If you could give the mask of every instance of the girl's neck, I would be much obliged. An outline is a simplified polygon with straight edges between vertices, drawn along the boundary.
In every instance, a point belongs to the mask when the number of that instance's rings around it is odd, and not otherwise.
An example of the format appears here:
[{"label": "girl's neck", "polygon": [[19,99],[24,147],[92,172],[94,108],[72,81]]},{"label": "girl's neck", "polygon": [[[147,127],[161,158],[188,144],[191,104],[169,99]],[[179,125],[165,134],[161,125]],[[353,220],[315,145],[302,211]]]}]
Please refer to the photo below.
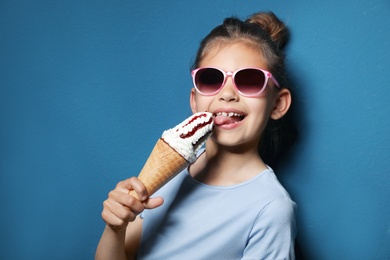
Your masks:
[{"label": "girl's neck", "polygon": [[257,149],[231,149],[211,146],[206,148],[206,152],[202,154],[199,158],[190,168],[190,175],[195,179],[206,184],[218,186],[228,186],[241,183],[254,177],[267,168],[266,166],[258,154]]}]

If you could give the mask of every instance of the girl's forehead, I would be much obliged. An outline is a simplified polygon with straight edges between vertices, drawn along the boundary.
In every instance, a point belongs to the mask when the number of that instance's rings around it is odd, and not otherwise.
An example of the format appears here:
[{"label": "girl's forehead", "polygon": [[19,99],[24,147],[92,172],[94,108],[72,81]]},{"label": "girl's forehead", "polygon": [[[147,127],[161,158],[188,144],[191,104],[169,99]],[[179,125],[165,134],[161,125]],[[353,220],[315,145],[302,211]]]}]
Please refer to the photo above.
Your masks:
[{"label": "girl's forehead", "polygon": [[200,67],[211,66],[209,67],[215,66],[227,70],[237,69],[243,67],[257,67],[267,69],[267,64],[263,56],[261,51],[252,44],[245,42],[223,42],[215,43],[208,48],[204,54],[202,59],[199,65]]}]

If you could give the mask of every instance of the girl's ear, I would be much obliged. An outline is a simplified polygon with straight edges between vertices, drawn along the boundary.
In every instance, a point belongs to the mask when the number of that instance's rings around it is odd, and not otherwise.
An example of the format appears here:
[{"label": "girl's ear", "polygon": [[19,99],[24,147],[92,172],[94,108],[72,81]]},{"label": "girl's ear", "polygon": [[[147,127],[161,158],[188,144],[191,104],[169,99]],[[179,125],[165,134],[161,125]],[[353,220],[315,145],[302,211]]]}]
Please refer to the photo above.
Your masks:
[{"label": "girl's ear", "polygon": [[277,120],[281,118],[286,114],[290,107],[292,101],[291,92],[287,89],[282,89],[277,93],[277,97],[274,108],[271,113],[271,115],[270,117],[275,120]]},{"label": "girl's ear", "polygon": [[197,112],[196,100],[195,93],[195,89],[193,88],[191,89],[190,98],[190,104],[192,112],[195,113]]}]

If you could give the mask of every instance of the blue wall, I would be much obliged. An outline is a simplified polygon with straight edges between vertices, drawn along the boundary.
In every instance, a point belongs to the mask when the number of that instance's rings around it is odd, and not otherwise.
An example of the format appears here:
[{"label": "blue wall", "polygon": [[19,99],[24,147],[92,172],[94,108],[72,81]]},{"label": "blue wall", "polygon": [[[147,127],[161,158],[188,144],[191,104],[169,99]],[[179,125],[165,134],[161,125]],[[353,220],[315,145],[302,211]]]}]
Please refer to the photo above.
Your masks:
[{"label": "blue wall", "polygon": [[66,1],[32,1],[2,0],[0,4],[0,188],[1,211],[0,218],[1,259],[92,259],[104,224],[100,216],[102,201],[118,181],[138,173],[161,132],[190,114],[188,102],[191,85],[189,69],[200,39],[226,16],[237,15],[243,18],[257,10],[272,10],[290,25],[292,36],[288,49],[288,67],[295,90],[294,111],[299,137],[289,154],[277,168],[281,180],[299,205],[298,220],[299,228],[298,243],[306,259],[390,259],[390,155],[390,129],[388,117],[390,110],[390,5],[388,0],[338,1],[284,1],[280,0],[248,1],[219,0],[215,1],[100,1],[94,0]]}]

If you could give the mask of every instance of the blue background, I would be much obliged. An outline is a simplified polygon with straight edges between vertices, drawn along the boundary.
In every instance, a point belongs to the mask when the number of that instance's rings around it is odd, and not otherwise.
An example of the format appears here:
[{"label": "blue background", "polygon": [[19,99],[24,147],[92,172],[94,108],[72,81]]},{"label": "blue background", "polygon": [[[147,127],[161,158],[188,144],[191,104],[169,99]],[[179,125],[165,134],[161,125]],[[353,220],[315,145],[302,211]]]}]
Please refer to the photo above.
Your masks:
[{"label": "blue background", "polygon": [[299,136],[288,155],[277,167],[278,176],[299,206],[298,219],[299,230],[298,243],[306,259],[390,259],[390,136],[389,116],[390,108],[390,2],[386,0],[338,1],[287,1],[282,0],[244,1],[223,0],[213,1],[109,1],[93,0],[65,1],[33,1],[1,0],[0,5],[0,190],[1,259],[92,259],[104,225],[100,215],[103,201],[117,182],[138,173],[161,132],[190,115],[189,96],[191,85],[189,70],[200,40],[227,16],[235,15],[244,18],[256,11],[272,10],[290,26],[292,37],[287,49],[290,78],[295,88],[294,114]]}]

